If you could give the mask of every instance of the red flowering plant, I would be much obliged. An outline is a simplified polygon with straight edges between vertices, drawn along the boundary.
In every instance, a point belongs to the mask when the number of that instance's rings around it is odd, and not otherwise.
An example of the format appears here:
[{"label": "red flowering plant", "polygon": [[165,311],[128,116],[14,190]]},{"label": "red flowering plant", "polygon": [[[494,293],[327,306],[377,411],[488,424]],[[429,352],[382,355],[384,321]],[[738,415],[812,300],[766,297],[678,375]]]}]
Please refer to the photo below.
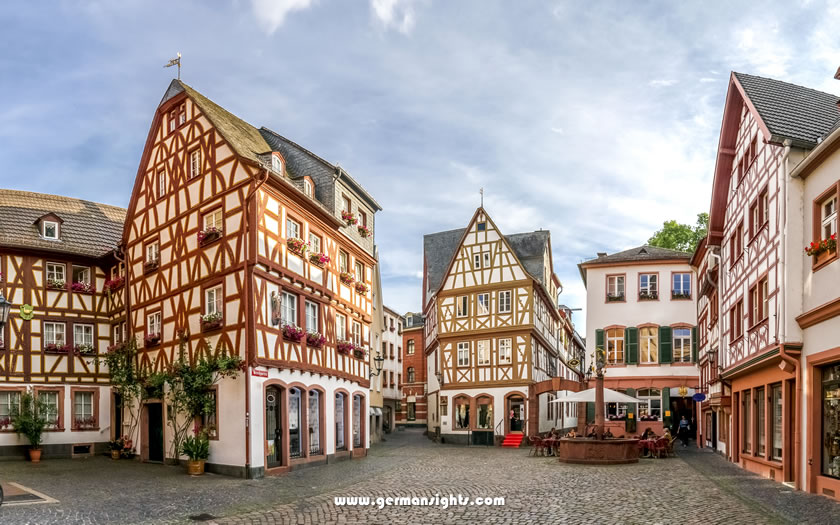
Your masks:
[{"label": "red flowering plant", "polygon": [[105,281],[104,286],[104,291],[109,292],[118,289],[123,286],[124,282],[124,276],[118,276],[117,277]]},{"label": "red flowering plant", "polygon": [[306,333],[303,329],[293,324],[283,324],[281,329],[284,338],[293,342],[300,342]]},{"label": "red flowering plant", "polygon": [[306,335],[306,340],[307,346],[315,348],[321,348],[326,341],[326,338],[318,332],[314,331],[309,331]]},{"label": "red flowering plant", "polygon": [[806,255],[812,256],[816,256],[828,251],[834,251],[837,245],[836,234],[832,234],[828,239],[822,239],[819,241],[812,242],[804,248]]},{"label": "red flowering plant", "polygon": [[365,350],[361,348],[355,348],[354,346],[353,354],[355,358],[359,359],[363,359],[365,356]]},{"label": "red flowering plant", "polygon": [[49,343],[44,346],[44,351],[51,353],[63,354],[67,354],[71,353],[72,348],[70,345],[62,343]]},{"label": "red flowering plant", "polygon": [[95,286],[90,283],[81,281],[71,283],[71,289],[73,292],[91,294],[95,292]]},{"label": "red flowering plant", "polygon": [[371,236],[371,232],[369,228],[365,225],[358,225],[357,229],[362,238],[366,238]]},{"label": "red flowering plant", "polygon": [[357,218],[352,212],[345,210],[341,212],[341,216],[342,220],[344,220],[348,226],[351,225],[357,224]]},{"label": "red flowering plant", "polygon": [[160,343],[160,336],[159,332],[154,334],[147,334],[144,339],[145,346],[148,347],[154,346]]},{"label": "red flowering plant", "polygon": [[331,260],[329,256],[323,253],[311,253],[309,256],[309,260],[312,264],[321,268],[324,268]]},{"label": "red flowering plant", "polygon": [[221,237],[223,232],[222,229],[215,226],[208,226],[198,232],[197,237],[199,244],[202,245],[208,243]]},{"label": "red flowering plant", "polygon": [[308,248],[308,244],[302,239],[295,237],[288,237],[286,243],[289,251],[299,256],[303,257]]},{"label": "red flowering plant", "polygon": [[366,295],[368,293],[369,289],[368,285],[362,282],[358,282],[355,284],[355,288],[356,292],[362,295]]},{"label": "red flowering plant", "polygon": [[338,341],[336,347],[337,351],[341,354],[349,355],[354,351],[355,347],[353,343],[349,341]]},{"label": "red flowering plant", "polygon": [[8,416],[3,416],[1,417],[0,418],[0,430],[4,430],[11,425],[11,418]]},{"label": "red flowering plant", "polygon": [[74,429],[94,429],[97,425],[96,418],[92,416],[81,418],[75,418],[74,423]]},{"label": "red flowering plant", "polygon": [[51,289],[64,289],[66,284],[64,280],[58,279],[47,279],[47,287]]},{"label": "red flowering plant", "polygon": [[339,273],[339,275],[341,282],[348,285],[352,285],[355,281],[355,279],[352,273],[344,271]]}]

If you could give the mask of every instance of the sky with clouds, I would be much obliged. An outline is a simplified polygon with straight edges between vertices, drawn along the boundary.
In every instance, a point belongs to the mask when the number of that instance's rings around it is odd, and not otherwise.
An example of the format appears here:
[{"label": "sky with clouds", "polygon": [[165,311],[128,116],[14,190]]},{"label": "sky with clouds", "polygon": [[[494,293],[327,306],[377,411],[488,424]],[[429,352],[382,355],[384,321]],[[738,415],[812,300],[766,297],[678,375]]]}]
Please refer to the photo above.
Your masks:
[{"label": "sky with clouds", "polygon": [[[423,234],[465,226],[479,203],[479,188],[485,188],[485,206],[504,233],[550,229],[555,270],[566,287],[560,301],[573,307],[585,307],[585,293],[576,264],[600,251],[614,252],[641,244],[668,218],[693,224],[697,213],[708,210],[714,159],[728,77],[731,70],[772,77],[840,94],[840,85],[832,77],[840,62],[839,7],[816,2],[621,2],[366,0],[99,1],[1,2],[0,20],[0,187],[60,194],[126,206],[153,113],[175,71],[160,67],[180,51],[183,55],[183,80],[253,125],[269,127],[343,167],[364,185],[385,208],[376,218],[376,241],[380,248],[385,302],[400,312],[420,307]],[[574,316],[581,329],[584,316]]]}]

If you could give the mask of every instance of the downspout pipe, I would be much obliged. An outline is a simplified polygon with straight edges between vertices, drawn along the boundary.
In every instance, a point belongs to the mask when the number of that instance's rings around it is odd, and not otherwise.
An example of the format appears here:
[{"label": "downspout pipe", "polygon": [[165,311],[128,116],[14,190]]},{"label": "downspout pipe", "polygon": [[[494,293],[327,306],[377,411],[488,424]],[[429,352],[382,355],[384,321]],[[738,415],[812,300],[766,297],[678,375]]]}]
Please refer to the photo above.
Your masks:
[{"label": "downspout pipe", "polygon": [[[793,453],[794,459],[793,463],[794,475],[794,483],[795,489],[800,490],[802,485],[802,476],[800,470],[801,456],[802,434],[801,424],[802,418],[797,412],[795,405],[791,413],[795,419],[794,430],[794,449]],[[783,342],[780,346],[780,355],[784,363],[794,367],[795,371],[796,391],[795,401],[799,405],[802,395],[802,371],[799,359],[788,354],[786,346]],[[780,364],[780,368],[786,369],[786,366]]]}]

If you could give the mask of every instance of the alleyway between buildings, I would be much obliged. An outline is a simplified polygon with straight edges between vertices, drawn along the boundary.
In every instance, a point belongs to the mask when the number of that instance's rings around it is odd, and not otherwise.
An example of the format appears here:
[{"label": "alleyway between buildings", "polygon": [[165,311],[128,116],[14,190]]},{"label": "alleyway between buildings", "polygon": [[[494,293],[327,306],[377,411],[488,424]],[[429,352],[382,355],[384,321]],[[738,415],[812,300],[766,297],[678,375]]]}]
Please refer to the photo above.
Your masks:
[{"label": "alleyway between buildings", "polygon": [[[212,475],[191,479],[179,468],[97,458],[86,460],[48,460],[37,466],[22,462],[0,462],[0,480],[33,490],[58,502],[31,504],[31,499],[0,508],[0,524],[139,523],[307,523],[426,523],[711,524],[840,524],[840,504],[753,476],[710,452],[678,448],[679,458],[646,461],[630,466],[588,467],[558,464],[553,458],[528,457],[528,451],[478,447],[470,448],[434,444],[415,430],[388,434],[386,442],[374,446],[368,458],[299,470],[287,476],[260,480],[244,480]],[[335,507],[334,497],[436,497],[505,497],[504,506],[393,506]]]}]

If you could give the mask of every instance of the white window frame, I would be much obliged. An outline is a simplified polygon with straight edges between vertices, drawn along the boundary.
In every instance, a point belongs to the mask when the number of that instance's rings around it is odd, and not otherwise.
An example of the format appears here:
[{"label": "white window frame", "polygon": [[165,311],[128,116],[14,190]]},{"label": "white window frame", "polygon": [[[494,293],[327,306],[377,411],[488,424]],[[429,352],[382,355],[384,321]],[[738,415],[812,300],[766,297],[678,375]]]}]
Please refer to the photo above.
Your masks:
[{"label": "white window frame", "polygon": [[765,191],[762,196],[763,214],[763,223],[769,222],[770,213],[769,208],[769,191]]},{"label": "white window frame", "polygon": [[90,324],[78,324],[74,323],[73,327],[74,333],[74,346],[82,345],[82,344],[94,347],[94,325]]},{"label": "white window frame", "polygon": [[485,251],[482,253],[483,261],[483,268],[489,268],[491,265],[491,255],[489,251]]},{"label": "white window frame", "polygon": [[48,280],[58,280],[66,282],[66,267],[64,263],[60,263],[46,262],[46,276]]},{"label": "white window frame", "polygon": [[[672,277],[672,293],[676,294],[677,293],[691,295],[691,274],[686,272],[680,272],[678,273],[674,273]],[[679,288],[677,285],[677,280],[679,277]],[[686,276],[687,278],[687,285],[686,282]]]},{"label": "white window frame", "polygon": [[[658,363],[658,352],[659,348],[658,339],[658,327],[641,327],[639,330],[639,364],[654,364]],[[651,343],[652,343],[656,350],[653,354],[652,360],[644,358],[648,352],[642,351],[646,349],[649,350]],[[653,332],[646,334],[642,332],[648,330]]]},{"label": "white window frame", "polygon": [[[74,265],[73,267],[73,282],[85,283],[86,284],[91,284],[91,277],[92,273],[90,267]],[[77,281],[76,276],[76,270],[78,269],[82,270],[79,272],[81,276]]]},{"label": "white window frame", "polygon": [[47,390],[45,391],[39,391],[37,394],[39,400],[43,403],[46,408],[46,416],[48,420],[48,427],[57,428],[60,422],[60,398],[61,392],[54,390]]},{"label": "white window frame", "polygon": [[307,179],[304,179],[304,192],[306,196],[312,197],[313,195],[313,185],[311,181]]},{"label": "white window frame", "polygon": [[612,297],[616,297],[620,296],[625,295],[625,275],[612,275],[607,277],[607,294]]},{"label": "white window frame", "polygon": [[[645,293],[656,293],[658,290],[658,275],[655,273],[641,273],[640,276],[640,292]],[[645,284],[645,280],[647,281]]]},{"label": "white window frame", "polygon": [[[837,234],[837,193],[831,196],[820,203],[821,217],[821,234],[823,239],[828,239],[833,234]],[[826,208],[830,206],[830,210]]]},{"label": "white window frame", "polygon": [[308,235],[308,239],[311,251],[311,252],[316,254],[321,253],[321,237],[314,233],[310,231]]},{"label": "white window frame", "polygon": [[[60,236],[59,228],[60,226],[57,221],[53,221],[43,220],[42,223],[42,238],[49,240],[58,240]],[[47,235],[47,228],[51,226],[54,228],[55,235],[51,236]]]},{"label": "white window frame", "polygon": [[414,339],[409,339],[407,343],[407,355],[414,355],[415,353],[415,343]]},{"label": "white window frame", "polygon": [[21,391],[0,391],[0,417],[9,417],[13,415],[13,408],[17,407],[19,411],[21,400]]},{"label": "white window frame", "polygon": [[[661,389],[649,388],[651,389],[641,389],[638,391],[636,396],[639,400],[644,402],[639,404],[639,417],[646,415],[655,415],[660,421],[662,418],[662,402]],[[650,392],[658,389],[659,395],[650,394]],[[653,407],[655,401],[659,406]],[[639,420],[641,425],[645,422]],[[647,394],[643,394],[643,392],[647,392]]]},{"label": "white window frame", "polygon": [[364,266],[361,262],[357,261],[354,264],[354,275],[357,282],[365,282],[364,270]]},{"label": "white window frame", "polygon": [[160,169],[157,174],[157,197],[161,198],[166,195],[167,183],[166,169]]},{"label": "white window frame", "polygon": [[162,312],[158,311],[147,315],[147,335],[154,335],[161,336],[162,326],[162,322],[161,313]]},{"label": "white window frame", "polygon": [[[94,403],[95,399],[94,392],[90,391],[77,391],[73,393],[73,416],[74,420],[91,418],[95,416]],[[81,407],[81,412],[78,411]]]},{"label": "white window frame", "polygon": [[284,172],[283,165],[283,160],[277,155],[272,155],[272,170],[276,172],[281,174]]},{"label": "white window frame", "polygon": [[223,230],[223,210],[219,208],[203,215],[204,228],[214,227],[220,230]]},{"label": "white window frame", "polygon": [[160,262],[160,245],[159,241],[155,241],[146,245],[146,262]]},{"label": "white window frame", "polygon": [[306,330],[310,332],[319,332],[319,307],[318,303],[307,300],[305,302],[305,308]]},{"label": "white window frame", "polygon": [[766,276],[759,284],[759,289],[760,289],[762,305],[761,308],[761,319],[769,318],[769,280]]},{"label": "white window frame", "polygon": [[673,363],[687,363],[691,362],[691,328],[674,328],[672,337],[673,341]]},{"label": "white window frame", "polygon": [[473,268],[477,270],[482,268],[481,267],[481,257],[480,253],[475,253],[473,257]]},{"label": "white window frame", "polygon": [[456,317],[462,318],[464,317],[468,317],[469,313],[469,309],[468,296],[465,295],[456,297]]},{"label": "white window frame", "polygon": [[477,360],[479,366],[485,366],[491,364],[490,350],[490,340],[480,340],[476,342],[477,348]]},{"label": "white window frame", "polygon": [[297,315],[298,299],[298,295],[285,291],[281,291],[281,325],[285,325],[287,324],[297,326],[298,319]]},{"label": "white window frame", "polygon": [[512,338],[504,338],[498,340],[498,364],[512,364]]},{"label": "white window frame", "polygon": [[43,343],[45,346],[49,344],[64,345],[67,343],[66,332],[66,324],[62,322],[57,322],[45,321],[43,324]]},{"label": "white window frame", "polygon": [[457,342],[457,367],[469,367],[469,354],[470,346],[469,342]]},{"label": "white window frame", "polygon": [[490,293],[480,293],[476,295],[477,303],[477,315],[488,315],[490,312]]},{"label": "white window frame", "polygon": [[222,284],[205,289],[204,297],[205,299],[205,314],[207,315],[219,313],[223,315],[223,293]]},{"label": "white window frame", "polygon": [[197,148],[190,153],[190,174],[191,178],[199,176],[201,172],[201,149]]},{"label": "white window frame", "polygon": [[[613,329],[605,330],[606,347],[607,357],[607,364],[624,364],[626,348],[624,348],[624,343],[625,329],[621,328],[615,328]],[[621,348],[621,353],[619,357],[618,349],[619,345]],[[618,334],[620,330],[620,335],[610,335],[611,332]]]},{"label": "white window frame", "polygon": [[286,238],[301,238],[301,224],[293,219],[287,216],[286,223]]},{"label": "white window frame", "polygon": [[499,313],[510,313],[512,309],[512,291],[508,290],[497,292],[498,310]]},{"label": "white window frame", "polygon": [[353,344],[357,347],[362,347],[362,333],[361,324],[357,321],[352,321],[352,340]]},{"label": "white window frame", "polygon": [[339,341],[347,341],[347,331],[346,316],[337,312],[336,317],[336,336]]}]

